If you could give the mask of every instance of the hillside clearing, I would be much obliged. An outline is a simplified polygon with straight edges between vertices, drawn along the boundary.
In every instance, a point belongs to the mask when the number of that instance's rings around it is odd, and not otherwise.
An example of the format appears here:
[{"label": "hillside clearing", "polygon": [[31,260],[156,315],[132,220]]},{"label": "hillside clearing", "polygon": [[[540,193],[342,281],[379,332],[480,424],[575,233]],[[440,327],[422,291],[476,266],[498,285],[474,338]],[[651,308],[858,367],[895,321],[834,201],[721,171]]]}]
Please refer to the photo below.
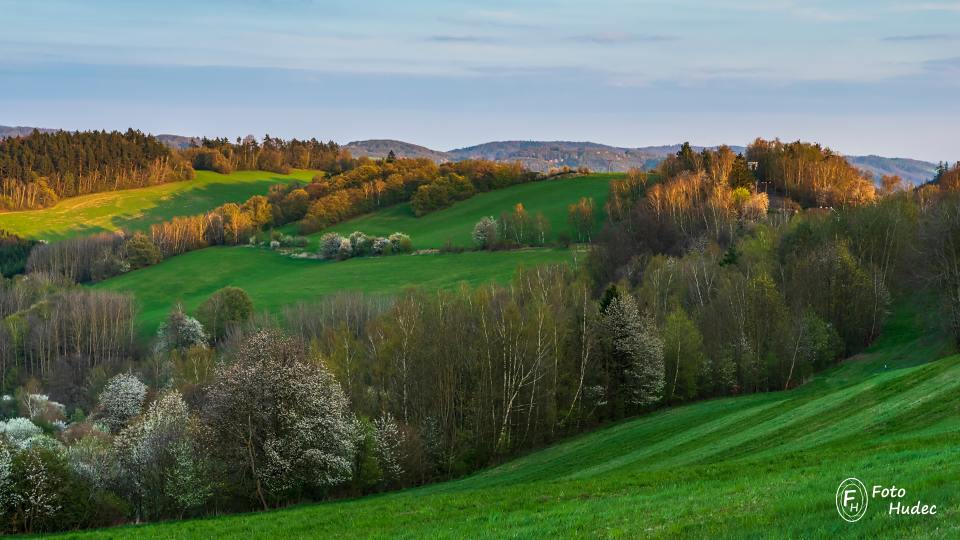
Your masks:
[{"label": "hillside clearing", "polygon": [[152,334],[176,302],[180,301],[188,311],[192,311],[213,292],[228,285],[243,288],[250,296],[257,311],[279,312],[283,306],[314,300],[323,295],[346,291],[391,294],[412,286],[432,289],[452,288],[463,282],[472,285],[493,281],[506,283],[520,265],[531,266],[575,260],[579,256],[577,251],[548,249],[432,255],[405,255],[359,258],[342,261],[324,261],[286,257],[274,252],[246,247],[227,248],[209,248],[177,256],[157,265],[130,273],[96,284],[93,288],[134,293],[139,308],[138,325],[145,334]]},{"label": "hillside clearing", "polygon": [[54,241],[87,234],[124,229],[136,231],[148,229],[150,225],[179,216],[199,214],[228,202],[242,203],[254,195],[266,195],[271,185],[298,181],[306,183],[314,177],[316,171],[298,170],[288,175],[259,171],[239,171],[226,175],[205,171],[197,171],[195,179],[135,189],[99,193],[64,199],[51,208],[36,210],[0,213],[0,228],[25,237]]},{"label": "hillside clearing", "polygon": [[[531,216],[541,211],[551,224],[552,234],[548,241],[555,241],[560,233],[575,236],[568,221],[568,205],[575,203],[582,197],[592,198],[595,202],[595,216],[598,228],[603,219],[603,207],[608,197],[610,180],[623,178],[623,174],[594,174],[571,178],[537,181],[483,193],[444,209],[433,212],[418,218],[414,214],[409,203],[404,203],[336,225],[323,232],[337,232],[345,234],[358,230],[370,235],[385,236],[397,231],[403,232],[411,236],[417,248],[438,248],[449,242],[453,245],[464,247],[472,246],[471,234],[476,221],[485,216],[492,216],[499,219],[500,213],[513,211],[515,205],[521,203]],[[321,234],[313,234],[311,238],[313,247]]]}]

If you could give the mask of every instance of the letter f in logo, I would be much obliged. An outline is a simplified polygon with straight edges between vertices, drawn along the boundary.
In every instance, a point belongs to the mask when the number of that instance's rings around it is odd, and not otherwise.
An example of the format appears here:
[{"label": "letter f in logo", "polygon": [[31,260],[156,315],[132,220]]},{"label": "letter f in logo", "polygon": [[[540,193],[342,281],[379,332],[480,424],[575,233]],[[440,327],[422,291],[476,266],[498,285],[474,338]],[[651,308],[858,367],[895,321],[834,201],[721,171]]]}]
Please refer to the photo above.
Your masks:
[{"label": "letter f in logo", "polygon": [[857,509],[851,507],[850,502],[855,499],[854,494],[857,493],[855,489],[847,489],[844,491],[843,504],[844,508],[850,508],[856,513]]}]

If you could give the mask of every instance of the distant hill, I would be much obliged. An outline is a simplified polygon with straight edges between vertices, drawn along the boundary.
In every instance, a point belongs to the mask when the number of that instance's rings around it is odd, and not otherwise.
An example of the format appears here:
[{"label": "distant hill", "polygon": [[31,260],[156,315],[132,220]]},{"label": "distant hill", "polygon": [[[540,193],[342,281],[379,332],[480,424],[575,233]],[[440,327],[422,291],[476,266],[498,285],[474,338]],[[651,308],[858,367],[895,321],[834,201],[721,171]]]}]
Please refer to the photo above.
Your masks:
[{"label": "distant hill", "polygon": [[156,138],[169,147],[179,149],[190,148],[194,143],[199,144],[201,139],[198,137],[192,137],[168,134],[161,134],[156,136]]},{"label": "distant hill", "polygon": [[[653,168],[668,155],[676,153],[680,149],[680,144],[631,148],[610,146],[591,142],[551,141],[498,141],[442,152],[402,141],[386,140],[353,141],[345,146],[354,156],[385,157],[392,149],[398,157],[426,157],[439,162],[473,159],[487,159],[501,161],[519,161],[529,170],[542,171],[567,166],[573,168],[585,166],[596,172],[622,172],[634,168]],[[908,183],[915,185],[928,181],[933,177],[936,164],[923,161],[904,158],[888,158],[871,155],[867,156],[845,156],[850,163],[871,175],[876,183],[884,175],[899,175]],[[734,152],[740,153],[746,151],[744,146],[730,146]]]},{"label": "distant hill", "polygon": [[348,143],[345,147],[354,157],[360,157],[383,158],[393,151],[397,157],[414,158],[428,158],[440,163],[457,159],[448,153],[401,141],[386,139],[377,139],[375,140],[356,141]]},{"label": "distant hill", "polygon": [[54,132],[60,130],[45,128],[39,128],[24,126],[4,126],[0,125],[0,140],[12,137],[20,137],[30,135],[35,130],[43,132]]},{"label": "distant hill", "polygon": [[937,165],[929,162],[905,158],[889,158],[873,155],[866,156],[844,156],[852,165],[874,176],[874,182],[879,182],[882,175],[897,175],[913,185],[921,184],[934,178]]},{"label": "distant hill", "polygon": [[566,166],[573,168],[584,166],[598,172],[622,172],[634,168],[651,168],[671,152],[670,147],[642,148],[623,148],[588,142],[550,141],[546,142],[534,141],[500,141],[454,150],[447,153],[457,159],[481,158],[502,161],[519,161],[528,169],[542,171]]}]

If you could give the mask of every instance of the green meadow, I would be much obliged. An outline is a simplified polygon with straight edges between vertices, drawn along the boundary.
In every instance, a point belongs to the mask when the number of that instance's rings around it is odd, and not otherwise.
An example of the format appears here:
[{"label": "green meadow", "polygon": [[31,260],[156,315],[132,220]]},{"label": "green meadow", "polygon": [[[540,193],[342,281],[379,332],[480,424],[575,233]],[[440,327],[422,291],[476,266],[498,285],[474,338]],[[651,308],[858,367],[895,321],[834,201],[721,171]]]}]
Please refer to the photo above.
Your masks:
[{"label": "green meadow", "polygon": [[169,259],[159,264],[98,283],[93,288],[133,293],[139,309],[138,322],[143,334],[150,335],[178,300],[191,312],[214,291],[227,286],[241,287],[249,294],[257,311],[279,312],[283,306],[314,300],[322,296],[344,291],[361,291],[374,294],[393,294],[413,286],[430,290],[456,287],[463,282],[469,285],[509,281],[519,267],[573,261],[582,256],[581,252],[562,249],[546,249],[448,254],[403,255],[357,258],[344,261],[325,261],[287,257],[271,251],[247,247],[219,247],[199,250]]},{"label": "green meadow", "polygon": [[[516,204],[523,204],[530,215],[542,212],[551,224],[552,240],[556,239],[558,234],[565,233],[574,236],[568,220],[568,205],[576,202],[582,197],[594,198],[597,224],[602,223],[604,205],[609,193],[609,184],[612,179],[623,178],[622,174],[593,174],[579,177],[538,181],[483,193],[449,207],[418,218],[414,214],[409,203],[404,203],[342,223],[327,230],[347,235],[356,229],[370,235],[385,236],[397,231],[410,235],[416,248],[438,248],[448,243],[465,247],[472,245],[471,235],[473,227],[480,218],[487,216],[498,218],[502,212],[511,212]],[[321,234],[315,234],[311,236],[313,247]]]},{"label": "green meadow", "polygon": [[[960,468],[960,356],[947,354],[942,337],[929,332],[920,310],[907,305],[898,311],[882,338],[868,351],[820,374],[795,390],[720,399],[674,407],[597,430],[460,480],[359,499],[307,505],[272,512],[101,530],[72,536],[98,538],[463,538],[838,538],[957,538],[960,534],[960,493],[956,485]],[[864,519],[852,524],[841,519],[834,504],[838,483],[851,476],[861,479],[870,491],[875,484],[906,489],[902,503],[936,504],[936,516],[889,516],[889,500],[871,499]]]},{"label": "green meadow", "polygon": [[[232,248],[210,248],[174,257],[158,265],[111,279],[96,285],[100,289],[131,292],[135,295],[140,311],[139,319],[141,331],[148,334],[154,331],[176,301],[180,301],[189,312],[216,290],[228,286],[242,287],[251,296],[257,309],[278,313],[282,307],[344,290],[391,294],[408,287],[449,288],[462,283],[473,285],[492,281],[507,282],[519,267],[576,259],[576,252],[565,250],[524,250],[505,252],[402,256],[354,259],[341,262],[327,262],[286,257],[272,252],[244,247]],[[582,177],[534,182],[482,194],[417,219],[406,202],[341,224],[331,229],[346,234],[358,229],[372,235],[387,235],[398,230],[410,234],[417,249],[439,248],[449,241],[458,246],[470,246],[473,226],[480,217],[512,210],[517,203],[522,203],[532,215],[540,211],[551,221],[554,239],[559,232],[570,232],[566,206],[584,197],[592,197],[596,202],[598,227],[602,220],[602,208],[608,195],[610,179],[623,176],[615,174],[596,174]],[[315,250],[320,234],[314,234],[307,250]]]},{"label": "green meadow", "polygon": [[207,171],[197,171],[195,179],[135,189],[99,193],[65,199],[53,207],[39,210],[0,213],[0,228],[26,237],[53,241],[93,233],[123,229],[136,231],[148,229],[150,225],[179,216],[199,214],[228,202],[242,203],[254,195],[266,195],[270,186],[278,183],[309,182],[315,175],[316,171],[298,170],[288,175],[262,171],[240,171],[225,175]]}]

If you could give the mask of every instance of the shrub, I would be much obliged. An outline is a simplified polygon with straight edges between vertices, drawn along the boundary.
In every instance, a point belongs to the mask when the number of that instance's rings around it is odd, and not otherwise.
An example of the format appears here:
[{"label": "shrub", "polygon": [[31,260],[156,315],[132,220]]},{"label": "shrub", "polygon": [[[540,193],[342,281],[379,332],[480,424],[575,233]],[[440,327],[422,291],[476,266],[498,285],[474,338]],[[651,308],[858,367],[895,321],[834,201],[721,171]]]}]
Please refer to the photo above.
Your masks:
[{"label": "shrub", "polygon": [[372,247],[371,239],[365,234],[359,231],[355,231],[349,235],[349,239],[353,252],[353,256],[365,256],[370,254]]},{"label": "shrub", "polygon": [[130,270],[130,265],[118,255],[110,252],[104,252],[102,256],[91,265],[90,272],[91,281],[101,281],[124,273]]},{"label": "shrub", "polygon": [[333,259],[338,256],[343,239],[338,233],[326,233],[321,237],[319,245],[319,253],[322,259]]},{"label": "shrub", "polygon": [[189,348],[198,346],[202,347],[206,346],[208,337],[202,325],[198,320],[186,315],[181,305],[177,304],[158,329],[156,348],[157,352],[165,352]]},{"label": "shrub", "polygon": [[381,237],[376,237],[372,242],[371,246],[371,250],[373,255],[388,255],[393,252],[393,248],[392,244],[388,239]]},{"label": "shrub", "polygon": [[413,251],[413,244],[409,236],[399,232],[395,232],[389,236],[389,240],[395,253],[409,253]]},{"label": "shrub", "polygon": [[146,386],[133,375],[124,373],[113,376],[99,396],[99,418],[115,433],[125,426],[130,419],[140,414],[147,390]]},{"label": "shrub", "polygon": [[340,260],[345,260],[351,258],[353,255],[353,250],[350,239],[345,238],[341,240],[341,243],[337,252],[337,258]]},{"label": "shrub", "polygon": [[233,171],[229,162],[218,149],[199,149],[195,155],[192,162],[194,170],[208,170],[224,174],[229,174]]},{"label": "shrub", "polygon": [[481,249],[491,249],[496,243],[498,236],[498,225],[496,220],[491,216],[482,218],[476,224],[473,229],[472,238],[477,247]]},{"label": "shrub", "polygon": [[4,435],[9,442],[15,446],[23,448],[31,438],[42,434],[42,430],[28,418],[18,417],[10,420],[4,423],[0,421],[0,434]]},{"label": "shrub", "polygon": [[159,249],[153,241],[146,235],[142,233],[136,233],[127,240],[124,246],[127,261],[131,269],[140,269],[161,262],[162,256]]},{"label": "shrub", "polygon": [[226,287],[217,291],[201,304],[197,311],[197,319],[207,331],[212,340],[217,341],[222,340],[230,326],[242,323],[248,320],[253,312],[253,304],[247,293],[243,289],[236,287]]}]

